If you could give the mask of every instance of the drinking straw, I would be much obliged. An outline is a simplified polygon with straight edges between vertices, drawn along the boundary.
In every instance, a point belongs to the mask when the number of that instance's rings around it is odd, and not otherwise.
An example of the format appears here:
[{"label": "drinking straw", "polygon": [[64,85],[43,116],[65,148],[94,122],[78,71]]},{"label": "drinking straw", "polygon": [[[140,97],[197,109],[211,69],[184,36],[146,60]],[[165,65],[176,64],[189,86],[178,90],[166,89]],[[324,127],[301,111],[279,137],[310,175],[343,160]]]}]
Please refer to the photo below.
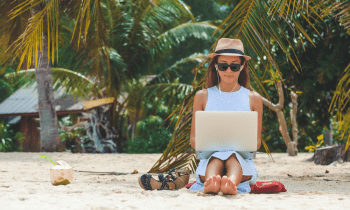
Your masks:
[{"label": "drinking straw", "polygon": [[55,165],[58,165],[55,163],[46,156],[40,156],[36,158],[40,158],[44,157],[48,159],[50,161]]}]

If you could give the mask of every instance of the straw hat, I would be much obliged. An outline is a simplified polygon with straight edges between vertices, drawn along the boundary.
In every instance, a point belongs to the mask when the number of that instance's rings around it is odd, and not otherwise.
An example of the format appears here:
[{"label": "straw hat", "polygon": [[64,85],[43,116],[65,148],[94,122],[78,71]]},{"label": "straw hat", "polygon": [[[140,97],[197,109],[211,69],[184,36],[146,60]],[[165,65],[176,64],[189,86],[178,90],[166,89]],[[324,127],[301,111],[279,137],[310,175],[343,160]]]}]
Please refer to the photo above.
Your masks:
[{"label": "straw hat", "polygon": [[208,55],[211,59],[212,58],[218,55],[237,56],[241,56],[245,57],[246,61],[250,60],[251,58],[251,57],[244,54],[244,49],[242,41],[239,39],[221,38],[218,42],[216,46],[215,53],[212,53]]}]

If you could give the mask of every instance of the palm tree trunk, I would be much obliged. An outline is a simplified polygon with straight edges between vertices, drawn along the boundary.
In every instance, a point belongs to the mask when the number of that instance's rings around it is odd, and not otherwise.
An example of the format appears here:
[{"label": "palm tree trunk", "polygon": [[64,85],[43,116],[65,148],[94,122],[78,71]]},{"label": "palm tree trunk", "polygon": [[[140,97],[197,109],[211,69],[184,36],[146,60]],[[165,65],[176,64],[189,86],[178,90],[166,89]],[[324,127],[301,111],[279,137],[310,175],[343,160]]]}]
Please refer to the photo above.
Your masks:
[{"label": "palm tree trunk", "polygon": [[[51,67],[48,58],[47,35],[44,33],[42,42],[42,53],[39,47],[38,58],[38,63],[36,67],[35,66],[36,71],[35,72],[37,85],[38,99],[38,108],[40,120],[40,129],[41,151],[49,152],[58,151],[63,151],[63,148],[59,146],[61,145],[58,130],[57,115],[55,109],[55,103],[53,95],[52,78]],[[32,16],[37,13],[41,11],[41,7],[42,6],[38,5],[31,10]]]},{"label": "palm tree trunk", "polygon": [[138,120],[138,111],[136,111],[134,121],[133,119],[132,128],[132,134],[131,139],[133,140],[135,137],[136,124]]}]

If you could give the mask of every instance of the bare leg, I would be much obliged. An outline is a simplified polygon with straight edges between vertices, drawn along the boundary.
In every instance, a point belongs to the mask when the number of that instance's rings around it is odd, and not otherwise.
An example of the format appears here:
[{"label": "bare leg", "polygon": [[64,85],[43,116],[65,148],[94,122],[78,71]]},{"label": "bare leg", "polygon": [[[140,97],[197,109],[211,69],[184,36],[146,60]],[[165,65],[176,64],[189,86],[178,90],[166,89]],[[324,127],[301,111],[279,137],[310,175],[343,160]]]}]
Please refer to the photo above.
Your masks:
[{"label": "bare leg", "polygon": [[234,154],[228,158],[225,162],[225,167],[227,171],[226,176],[223,176],[221,180],[221,192],[225,195],[227,194],[232,195],[236,195],[237,193],[237,187],[241,181],[242,179],[242,169],[240,164],[238,160],[237,159],[235,154]]},{"label": "bare leg", "polygon": [[209,194],[218,194],[219,190],[220,192],[220,188],[221,176],[223,175],[224,165],[224,161],[214,157],[212,157],[209,162],[206,170],[205,177],[201,176],[202,183],[203,182],[205,178],[206,182],[204,182],[204,193]]}]

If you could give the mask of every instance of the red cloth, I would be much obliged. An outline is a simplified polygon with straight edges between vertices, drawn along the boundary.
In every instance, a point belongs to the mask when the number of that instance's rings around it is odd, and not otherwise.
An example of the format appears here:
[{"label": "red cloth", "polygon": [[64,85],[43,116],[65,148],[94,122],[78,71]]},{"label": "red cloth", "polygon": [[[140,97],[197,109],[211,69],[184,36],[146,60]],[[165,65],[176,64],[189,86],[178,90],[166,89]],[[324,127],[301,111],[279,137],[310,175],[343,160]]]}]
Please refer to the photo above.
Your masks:
[{"label": "red cloth", "polygon": [[[264,182],[256,182],[256,184],[254,185],[250,185],[251,189],[251,192],[249,193],[257,193],[255,194],[266,193],[264,194],[273,193],[285,192],[287,191],[282,183],[275,181],[266,181]],[[194,183],[190,183],[184,186],[185,188],[189,189],[196,181],[192,182]]]},{"label": "red cloth", "polygon": [[267,181],[263,182],[256,182],[256,184],[254,185],[250,185],[251,189],[251,192],[249,193],[254,193],[258,194],[263,193],[274,193],[285,192],[287,191],[282,183],[275,181]]},{"label": "red cloth", "polygon": [[194,183],[189,183],[183,187],[189,189],[192,185],[196,183],[196,181],[192,182]]}]

